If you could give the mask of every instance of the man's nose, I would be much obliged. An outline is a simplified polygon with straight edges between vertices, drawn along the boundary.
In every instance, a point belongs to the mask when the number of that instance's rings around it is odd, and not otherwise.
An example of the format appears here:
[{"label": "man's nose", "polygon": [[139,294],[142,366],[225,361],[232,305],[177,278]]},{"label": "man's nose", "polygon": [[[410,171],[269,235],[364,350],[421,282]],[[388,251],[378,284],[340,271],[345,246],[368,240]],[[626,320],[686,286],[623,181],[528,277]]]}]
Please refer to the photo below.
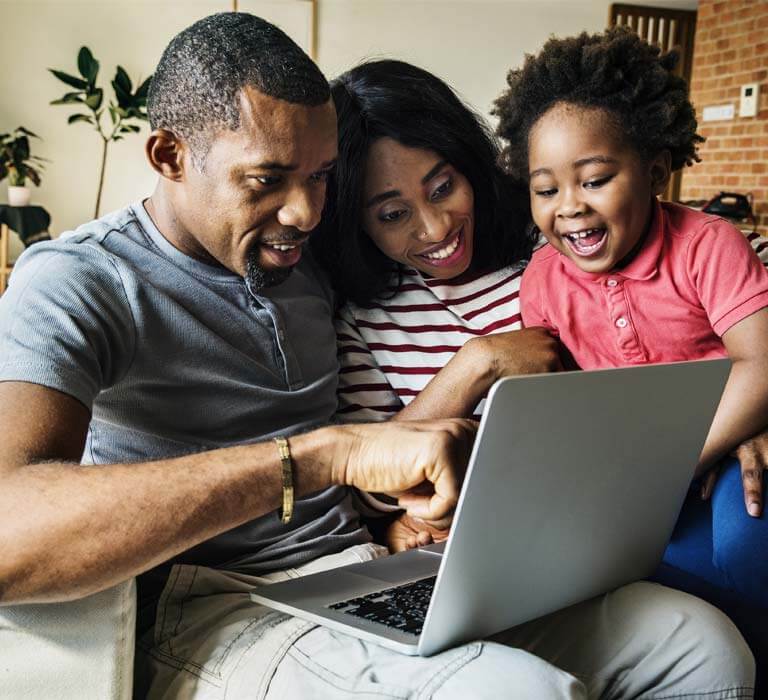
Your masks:
[{"label": "man's nose", "polygon": [[420,225],[417,229],[416,233],[418,238],[423,241],[432,242],[440,242],[451,232],[451,217],[449,213],[437,207],[427,207],[421,212]]},{"label": "man's nose", "polygon": [[310,188],[297,186],[288,191],[286,199],[278,212],[277,218],[280,224],[287,227],[292,227],[304,232],[312,231],[319,223],[324,202],[324,193],[312,191]]}]

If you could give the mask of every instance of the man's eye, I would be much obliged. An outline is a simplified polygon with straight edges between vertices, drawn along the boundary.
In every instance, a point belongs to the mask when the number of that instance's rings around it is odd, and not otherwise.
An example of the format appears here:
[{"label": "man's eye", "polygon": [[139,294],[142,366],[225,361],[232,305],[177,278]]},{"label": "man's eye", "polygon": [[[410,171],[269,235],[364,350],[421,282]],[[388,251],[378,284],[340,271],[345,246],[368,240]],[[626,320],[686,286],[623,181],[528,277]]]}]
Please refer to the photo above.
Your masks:
[{"label": "man's eye", "polygon": [[438,198],[447,194],[452,190],[453,182],[452,178],[448,178],[447,180],[442,183],[433,191],[432,196],[433,200]]},{"label": "man's eye", "polygon": [[384,212],[379,215],[379,219],[383,222],[387,223],[397,221],[405,214],[405,210],[395,210]]},{"label": "man's eye", "polygon": [[253,176],[249,176],[249,179],[256,181],[263,186],[267,187],[271,187],[276,185],[280,183],[282,179],[278,176],[266,175],[257,175]]}]

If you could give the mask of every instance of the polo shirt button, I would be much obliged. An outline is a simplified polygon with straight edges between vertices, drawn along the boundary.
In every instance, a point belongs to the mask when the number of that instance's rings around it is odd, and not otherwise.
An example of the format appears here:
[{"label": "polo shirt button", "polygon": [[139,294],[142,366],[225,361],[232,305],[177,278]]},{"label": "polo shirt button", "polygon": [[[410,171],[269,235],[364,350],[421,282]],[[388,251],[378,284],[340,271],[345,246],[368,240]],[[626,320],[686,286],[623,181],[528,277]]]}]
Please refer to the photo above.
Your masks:
[{"label": "polo shirt button", "polygon": [[627,327],[628,323],[627,319],[625,317],[621,317],[616,320],[615,325],[619,328],[623,328]]},{"label": "polo shirt button", "polygon": [[609,279],[606,284],[607,284],[608,287],[616,287],[618,283],[617,280],[613,279]]}]

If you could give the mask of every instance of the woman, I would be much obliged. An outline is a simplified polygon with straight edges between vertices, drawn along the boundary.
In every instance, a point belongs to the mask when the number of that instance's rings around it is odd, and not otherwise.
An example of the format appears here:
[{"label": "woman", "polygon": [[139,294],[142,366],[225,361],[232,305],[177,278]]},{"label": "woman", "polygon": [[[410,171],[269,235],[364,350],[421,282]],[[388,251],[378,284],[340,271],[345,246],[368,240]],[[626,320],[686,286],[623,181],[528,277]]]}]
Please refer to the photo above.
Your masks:
[{"label": "woman", "polygon": [[498,145],[480,118],[465,106],[446,84],[427,72],[403,62],[386,60],[362,64],[341,76],[331,85],[339,122],[339,156],[321,229],[313,237],[313,249],[329,271],[344,304],[337,325],[340,348],[340,416],[353,421],[479,415],[478,403],[496,379],[509,374],[550,371],[561,367],[555,341],[541,329],[520,330],[518,295],[523,263],[530,256],[535,239],[530,227],[527,189],[505,176],[497,165]]}]

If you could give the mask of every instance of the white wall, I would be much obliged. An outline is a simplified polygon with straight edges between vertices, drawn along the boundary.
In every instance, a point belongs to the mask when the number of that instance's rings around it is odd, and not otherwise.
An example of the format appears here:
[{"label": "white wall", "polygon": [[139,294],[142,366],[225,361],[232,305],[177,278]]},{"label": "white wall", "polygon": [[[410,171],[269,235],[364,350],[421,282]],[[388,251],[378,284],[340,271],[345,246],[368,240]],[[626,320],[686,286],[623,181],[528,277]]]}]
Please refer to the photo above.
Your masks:
[{"label": "white wall", "polygon": [[[206,14],[232,9],[231,0],[0,0],[0,133],[22,125],[43,136],[43,143],[33,143],[38,154],[50,158],[41,187],[33,192],[33,202],[45,206],[52,215],[52,231],[58,233],[92,218],[97,186],[101,141],[86,123],[67,125],[67,116],[73,112],[68,106],[49,106],[68,89],[45,70],[50,67],[76,74],[76,56],[80,45],[88,45],[101,63],[99,84],[107,89],[119,62],[134,81],[151,73],[165,45],[175,33]],[[520,63],[525,53],[537,50],[550,34],[565,35],[583,30],[598,31],[606,25],[610,0],[318,0],[318,63],[330,78],[365,58],[391,56],[417,63],[443,77],[480,111],[487,114],[494,97],[503,89],[506,70]],[[110,146],[102,205],[102,214],[150,194],[156,179],[142,156],[146,126],[141,133]],[[239,9],[258,14],[279,24],[306,49],[311,38],[310,3],[302,0],[240,0]],[[697,0],[644,0],[648,4],[695,9]],[[6,201],[6,181],[0,185],[0,201]],[[14,254],[20,249],[19,241],[13,241]]]}]

